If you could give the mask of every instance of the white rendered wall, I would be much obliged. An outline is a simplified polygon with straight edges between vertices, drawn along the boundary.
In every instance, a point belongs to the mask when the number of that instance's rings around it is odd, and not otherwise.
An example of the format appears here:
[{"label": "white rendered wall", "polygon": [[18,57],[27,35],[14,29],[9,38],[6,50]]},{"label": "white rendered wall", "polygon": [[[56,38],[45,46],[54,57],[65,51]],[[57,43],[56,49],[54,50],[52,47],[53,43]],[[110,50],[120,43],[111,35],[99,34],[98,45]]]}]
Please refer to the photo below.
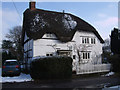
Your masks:
[{"label": "white rendered wall", "polygon": [[34,40],[33,44],[34,42],[33,46],[34,50],[33,51],[34,55],[33,53],[33,57],[40,56],[46,56],[47,53],[52,53],[55,55],[57,54],[55,52],[60,49],[61,50],[69,50],[69,46],[71,45],[69,41],[69,43],[63,43],[58,40],[55,40],[58,38],[54,37],[51,39],[46,39],[49,37],[46,37],[46,33],[42,38],[43,39],[41,39]]},{"label": "white rendered wall", "polygon": [[[98,39],[94,33],[90,32],[86,32],[80,31],[82,32],[77,31],[74,36],[72,40],[73,41],[77,42],[76,43],[76,45],[80,50],[81,51],[91,51],[90,54],[91,58],[90,56],[90,61],[88,61],[95,64],[95,62],[100,63],[101,63],[101,59],[102,49],[102,44],[101,44],[99,39]],[[96,43],[95,44],[91,44],[90,41],[91,43],[91,39],[88,40],[90,40],[89,43],[90,44],[82,44],[82,37],[86,37],[95,38],[96,39]]]},{"label": "white rendered wall", "polygon": [[[55,37],[52,37],[52,39],[48,37],[46,37],[46,33],[42,38],[43,39],[38,39],[33,41],[33,57],[40,56],[46,56],[47,53],[53,53],[55,56],[56,54],[55,52],[58,50],[72,50],[71,57],[73,58],[73,55],[77,56],[76,57],[76,59],[73,59],[73,71],[74,70],[78,67],[75,67],[81,65],[79,64],[78,63],[78,59],[79,61],[77,51],[78,48],[80,52],[83,51],[90,51],[90,59],[88,60],[82,60],[81,63],[87,62],[88,66],[90,64],[99,64],[103,63],[101,62],[102,46],[102,45],[99,40],[94,33],[90,32],[86,32],[80,31],[82,32],[77,31],[74,36],[72,40],[72,41],[65,43],[60,42],[60,41],[55,39],[58,39],[54,36],[56,35],[52,35]],[[87,37],[94,38],[96,39],[96,43],[94,44],[88,43],[90,44],[82,44],[82,37]],[[91,38],[90,41],[88,42],[91,42]],[[80,55],[82,56],[81,52]]]}]

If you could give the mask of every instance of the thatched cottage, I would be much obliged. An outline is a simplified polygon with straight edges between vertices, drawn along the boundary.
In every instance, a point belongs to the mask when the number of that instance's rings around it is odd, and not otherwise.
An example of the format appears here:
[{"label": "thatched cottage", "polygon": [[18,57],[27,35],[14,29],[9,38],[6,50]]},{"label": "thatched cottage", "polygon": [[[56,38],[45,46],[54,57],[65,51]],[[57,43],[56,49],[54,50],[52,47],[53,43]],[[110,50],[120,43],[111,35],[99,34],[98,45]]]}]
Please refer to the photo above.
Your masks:
[{"label": "thatched cottage", "polygon": [[[69,13],[62,12],[46,11],[48,10],[37,9],[35,6],[35,2],[30,2],[29,4],[29,8],[25,10],[23,20],[23,24],[22,41],[24,49],[24,56],[25,68],[29,69],[30,65],[30,62],[36,57],[41,57],[60,56],[70,56],[73,60],[73,71],[75,71],[78,73],[80,73],[80,71],[84,71],[86,70],[81,69],[87,67],[91,70],[88,71],[95,72],[93,71],[97,72],[89,65],[102,65],[102,45],[104,42],[104,41],[99,34],[95,28],[85,21],[78,17]],[[106,70],[106,66],[97,66],[100,70],[97,71],[101,71],[100,67],[105,67],[104,69]]]}]

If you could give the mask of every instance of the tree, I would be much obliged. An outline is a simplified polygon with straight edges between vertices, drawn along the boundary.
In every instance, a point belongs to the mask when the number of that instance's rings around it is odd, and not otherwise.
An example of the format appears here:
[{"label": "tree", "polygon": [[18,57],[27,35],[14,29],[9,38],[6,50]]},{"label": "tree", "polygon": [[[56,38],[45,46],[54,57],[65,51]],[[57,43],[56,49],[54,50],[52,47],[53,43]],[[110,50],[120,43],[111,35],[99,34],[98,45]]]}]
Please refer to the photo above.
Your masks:
[{"label": "tree", "polygon": [[[11,53],[11,54],[16,56],[17,60],[22,60],[23,58],[23,51],[21,43],[22,31],[22,27],[20,26],[16,26],[12,29],[10,29],[8,34],[6,34],[6,36],[7,40],[3,40],[3,42],[2,46],[4,49],[8,49]],[[9,44],[6,44],[7,43]]]},{"label": "tree", "polygon": [[120,30],[116,28],[114,28],[111,32],[111,51],[115,54],[120,54]]},{"label": "tree", "polygon": [[106,43],[103,44],[103,48],[102,61],[104,63],[106,63],[110,62],[109,59],[111,56],[111,51],[110,46],[111,48],[110,43],[110,39],[108,38],[103,41]]},{"label": "tree", "polygon": [[7,49],[12,48],[12,42],[8,40],[3,40],[2,43],[2,47],[3,49]]},{"label": "tree", "polygon": [[120,74],[120,55],[118,54],[113,54],[115,55],[111,55],[109,59],[112,66],[112,71],[115,72],[119,72]]},{"label": "tree", "polygon": [[110,39],[108,38],[104,40],[105,43],[103,45],[103,51],[106,52],[111,52],[110,47]]}]

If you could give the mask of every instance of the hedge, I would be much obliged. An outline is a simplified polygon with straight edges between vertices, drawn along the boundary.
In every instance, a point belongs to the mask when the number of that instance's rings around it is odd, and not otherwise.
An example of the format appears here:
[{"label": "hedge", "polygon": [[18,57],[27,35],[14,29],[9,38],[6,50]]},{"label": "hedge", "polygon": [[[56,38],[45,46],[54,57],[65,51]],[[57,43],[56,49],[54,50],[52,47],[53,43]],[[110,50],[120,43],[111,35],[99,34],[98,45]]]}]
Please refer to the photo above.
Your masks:
[{"label": "hedge", "polygon": [[118,54],[110,56],[110,58],[109,59],[112,65],[112,71],[116,72],[120,72],[120,55],[116,55]]},{"label": "hedge", "polygon": [[31,64],[30,74],[33,79],[62,79],[71,78],[72,74],[72,58],[68,57],[47,57],[45,58],[41,58],[33,60]]}]

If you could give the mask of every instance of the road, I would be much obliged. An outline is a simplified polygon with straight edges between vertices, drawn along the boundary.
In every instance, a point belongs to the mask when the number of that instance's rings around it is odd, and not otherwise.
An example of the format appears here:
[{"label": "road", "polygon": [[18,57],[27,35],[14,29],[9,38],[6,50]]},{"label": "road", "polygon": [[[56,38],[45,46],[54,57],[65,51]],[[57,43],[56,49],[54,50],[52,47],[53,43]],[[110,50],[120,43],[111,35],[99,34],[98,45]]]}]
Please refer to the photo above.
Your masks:
[{"label": "road", "polygon": [[106,86],[109,86],[120,85],[120,77],[118,76],[108,76],[110,77],[101,76],[97,77],[99,76],[95,77],[89,77],[77,78],[69,80],[53,80],[49,81],[51,80],[47,81],[37,81],[21,82],[17,82],[7,83],[3,83],[2,86],[3,90],[5,88],[102,88]]}]

